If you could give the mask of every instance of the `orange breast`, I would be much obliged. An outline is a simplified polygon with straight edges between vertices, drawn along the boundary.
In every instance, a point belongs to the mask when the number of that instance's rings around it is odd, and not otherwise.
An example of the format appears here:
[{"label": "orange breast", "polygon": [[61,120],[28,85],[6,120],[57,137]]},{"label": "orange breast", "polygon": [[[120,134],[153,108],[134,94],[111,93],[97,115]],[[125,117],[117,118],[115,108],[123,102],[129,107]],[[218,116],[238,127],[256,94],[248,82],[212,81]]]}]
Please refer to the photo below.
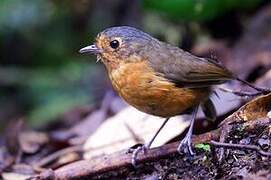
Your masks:
[{"label": "orange breast", "polygon": [[164,78],[156,75],[152,69],[143,61],[142,62],[126,63],[122,64],[117,68],[109,72],[109,76],[112,82],[114,88],[125,101],[139,110],[144,112],[150,114],[163,117],[169,117],[181,114],[186,110],[198,104],[202,101],[208,98],[210,91],[208,88],[195,89],[183,88],[176,87],[174,84],[168,81]]}]

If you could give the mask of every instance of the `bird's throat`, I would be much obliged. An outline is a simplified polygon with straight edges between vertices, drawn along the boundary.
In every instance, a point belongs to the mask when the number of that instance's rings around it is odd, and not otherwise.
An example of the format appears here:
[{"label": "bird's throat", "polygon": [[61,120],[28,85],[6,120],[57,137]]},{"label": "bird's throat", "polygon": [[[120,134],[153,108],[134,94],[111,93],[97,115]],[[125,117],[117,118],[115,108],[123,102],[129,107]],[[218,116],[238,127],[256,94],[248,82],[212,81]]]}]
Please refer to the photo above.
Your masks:
[{"label": "bird's throat", "polygon": [[112,58],[109,58],[105,56],[100,56],[101,61],[102,61],[106,68],[109,73],[118,68],[120,64],[120,61],[116,59]]}]

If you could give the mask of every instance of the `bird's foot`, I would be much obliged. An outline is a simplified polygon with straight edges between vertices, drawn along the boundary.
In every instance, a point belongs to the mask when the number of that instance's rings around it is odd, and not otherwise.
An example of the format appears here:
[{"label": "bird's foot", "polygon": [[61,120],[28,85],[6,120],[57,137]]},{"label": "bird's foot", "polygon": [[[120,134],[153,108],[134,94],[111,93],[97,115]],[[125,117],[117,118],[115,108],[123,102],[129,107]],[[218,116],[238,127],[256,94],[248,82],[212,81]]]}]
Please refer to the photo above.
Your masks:
[{"label": "bird's foot", "polygon": [[139,147],[145,145],[141,143],[137,143],[139,144],[136,144],[128,148],[126,152],[128,154],[132,153]]},{"label": "bird's foot", "polygon": [[[139,153],[142,152],[145,154],[149,148],[146,144],[142,144],[144,145],[141,145],[136,148],[132,150],[132,158],[131,162],[134,168],[135,167],[136,169],[137,165],[137,158]],[[129,150],[131,153],[131,148]]]},{"label": "bird's foot", "polygon": [[192,149],[192,140],[191,135],[187,134],[185,137],[180,143],[177,149],[177,150],[181,155],[184,151],[185,154],[189,154],[188,153],[192,156],[195,155],[195,154]]}]

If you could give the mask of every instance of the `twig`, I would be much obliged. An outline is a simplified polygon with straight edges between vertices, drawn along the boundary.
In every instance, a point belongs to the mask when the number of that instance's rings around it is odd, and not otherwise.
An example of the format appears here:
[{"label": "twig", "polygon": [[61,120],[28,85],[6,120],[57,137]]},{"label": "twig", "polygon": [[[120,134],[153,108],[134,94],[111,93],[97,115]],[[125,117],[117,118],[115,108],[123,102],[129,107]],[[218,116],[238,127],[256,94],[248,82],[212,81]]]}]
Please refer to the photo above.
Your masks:
[{"label": "twig", "polygon": [[212,145],[219,147],[221,147],[233,149],[239,149],[243,150],[246,149],[255,151],[261,155],[264,156],[271,157],[271,152],[268,152],[261,150],[261,148],[255,145],[252,145],[238,144],[224,143],[211,140],[210,143]]},{"label": "twig", "polygon": [[219,91],[220,89],[221,91],[231,93],[237,96],[243,97],[247,98],[261,95],[264,93],[262,92],[254,92],[256,93],[241,91],[237,91],[226,88],[219,87]]},{"label": "twig", "polygon": [[[269,126],[271,122],[271,119],[267,118],[261,118],[253,121],[243,122],[238,122],[242,124],[242,127],[244,128],[243,132],[244,131],[248,132],[253,131],[257,128],[259,129],[263,129]],[[224,143],[232,130],[233,126],[231,125],[234,123],[238,123],[236,119],[238,118],[236,118],[231,117],[226,119],[220,124],[220,130],[221,128],[220,135],[220,143]],[[218,161],[221,162],[224,158],[224,148],[221,147],[219,150],[218,155]]]},{"label": "twig", "polygon": [[[64,166],[57,169],[50,173],[50,177],[55,177],[53,178],[58,180],[65,179],[74,179],[89,178],[100,175],[107,172],[114,171],[125,168],[133,168],[131,162],[132,154],[127,154],[125,150],[120,152],[117,152],[113,154],[102,156],[88,160],[81,160]],[[176,143],[166,144],[166,145],[148,150],[146,154],[142,153],[139,153],[137,161],[139,164],[147,162],[157,161],[159,159],[164,158],[177,153],[177,147],[180,142],[174,142]],[[193,136],[192,140],[193,144],[206,143],[213,141],[214,142],[218,141],[221,134],[222,127],[204,134]],[[255,126],[265,127],[270,124],[270,119],[261,119],[244,123],[244,128],[248,131],[255,129]],[[40,174],[36,179],[49,179],[47,175]]]},{"label": "twig", "polygon": [[[54,172],[54,179],[77,179],[96,176],[103,173],[108,171],[112,171],[116,170],[120,168],[132,168],[131,162],[132,154],[124,153],[128,151],[123,151],[104,156],[100,156],[96,158],[88,160],[83,160],[72,163],[57,169]],[[177,149],[179,142],[174,142],[176,143],[167,144],[163,146],[151,149],[145,154],[141,152],[138,156],[138,163],[150,162],[159,159],[166,157],[172,154],[177,154]],[[196,144],[206,142],[210,142],[210,140],[219,140],[219,130],[216,130],[200,135],[193,137],[193,144]],[[37,179],[47,179],[42,174]]]},{"label": "twig", "polygon": [[49,155],[45,157],[39,161],[33,164],[34,167],[42,167],[46,165],[60,157],[66,154],[74,152],[82,152],[83,150],[82,146],[72,146],[74,147],[69,147],[65,149],[60,150]]},{"label": "twig", "polygon": [[241,82],[254,89],[258,91],[259,92],[261,92],[261,94],[267,94],[271,92],[271,89],[267,88],[258,87],[244,80],[237,77],[236,80],[237,80]]}]

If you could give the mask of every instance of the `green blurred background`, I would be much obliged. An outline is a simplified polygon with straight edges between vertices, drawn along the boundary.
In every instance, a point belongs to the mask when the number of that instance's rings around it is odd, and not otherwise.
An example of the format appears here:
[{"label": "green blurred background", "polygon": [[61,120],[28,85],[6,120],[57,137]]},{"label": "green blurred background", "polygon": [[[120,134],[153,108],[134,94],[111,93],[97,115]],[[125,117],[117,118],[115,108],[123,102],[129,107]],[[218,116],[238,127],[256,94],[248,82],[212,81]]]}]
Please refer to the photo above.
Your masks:
[{"label": "green blurred background", "polygon": [[248,17],[268,2],[261,0],[146,0],[142,1],[136,0],[130,1],[122,0],[16,0],[0,0],[0,110],[0,122],[3,123],[16,118],[23,117],[34,126],[41,125],[56,118],[64,112],[76,107],[84,105],[95,105],[99,103],[104,94],[110,87],[102,63],[95,64],[95,57],[84,56],[77,53],[79,49],[91,43],[98,32],[109,26],[124,25],[134,26],[144,30],[161,39],[169,42],[188,50],[196,43],[205,38],[220,38],[230,43],[239,37],[242,32],[242,27]]}]

